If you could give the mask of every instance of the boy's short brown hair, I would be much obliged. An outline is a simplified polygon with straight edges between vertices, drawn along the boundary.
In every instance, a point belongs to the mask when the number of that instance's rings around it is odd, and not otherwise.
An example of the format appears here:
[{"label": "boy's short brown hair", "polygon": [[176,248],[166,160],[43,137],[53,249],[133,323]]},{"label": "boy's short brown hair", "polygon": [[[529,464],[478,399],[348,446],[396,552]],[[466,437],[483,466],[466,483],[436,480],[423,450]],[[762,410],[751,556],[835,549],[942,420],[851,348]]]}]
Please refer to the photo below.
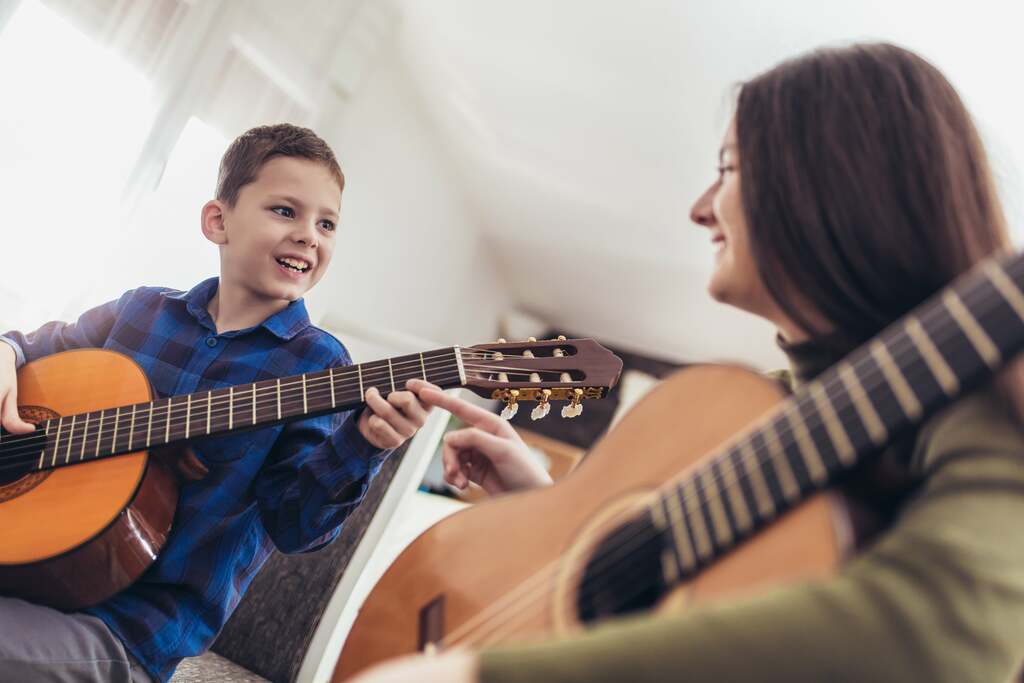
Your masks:
[{"label": "boy's short brown hair", "polygon": [[237,201],[241,188],[254,181],[263,165],[273,157],[282,156],[303,158],[323,164],[333,175],[342,191],[344,187],[344,176],[333,152],[326,142],[309,129],[285,123],[252,128],[235,139],[228,148],[220,163],[215,198],[233,207]]}]

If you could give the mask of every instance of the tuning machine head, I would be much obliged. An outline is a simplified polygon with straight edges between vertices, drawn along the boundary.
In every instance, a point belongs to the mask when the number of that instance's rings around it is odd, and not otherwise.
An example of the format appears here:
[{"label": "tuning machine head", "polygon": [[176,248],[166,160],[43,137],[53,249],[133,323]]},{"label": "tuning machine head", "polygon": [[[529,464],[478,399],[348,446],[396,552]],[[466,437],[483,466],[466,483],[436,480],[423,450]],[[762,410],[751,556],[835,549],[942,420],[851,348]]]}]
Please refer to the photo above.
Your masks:
[{"label": "tuning machine head", "polygon": [[544,418],[549,414],[551,406],[549,401],[552,393],[551,389],[543,389],[536,405],[531,412],[531,419],[536,420]]},{"label": "tuning machine head", "polygon": [[578,388],[574,389],[570,404],[563,406],[561,412],[561,416],[564,418],[575,418],[582,414],[583,408],[581,401],[583,397],[583,390]]},{"label": "tuning machine head", "polygon": [[518,413],[518,400],[520,393],[518,389],[512,389],[507,392],[505,397],[506,405],[501,411],[500,416],[506,420],[510,420]]}]

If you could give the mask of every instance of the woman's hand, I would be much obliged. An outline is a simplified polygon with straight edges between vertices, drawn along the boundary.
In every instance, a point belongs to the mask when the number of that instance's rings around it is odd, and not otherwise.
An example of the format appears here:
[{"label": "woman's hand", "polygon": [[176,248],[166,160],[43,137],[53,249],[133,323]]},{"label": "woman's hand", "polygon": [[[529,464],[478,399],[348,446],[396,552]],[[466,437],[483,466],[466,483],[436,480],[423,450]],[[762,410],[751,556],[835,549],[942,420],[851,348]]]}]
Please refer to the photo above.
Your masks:
[{"label": "woman's hand", "polygon": [[438,407],[448,411],[470,426],[445,435],[443,446],[444,475],[447,483],[464,490],[469,482],[476,483],[490,494],[549,485],[552,481],[549,474],[531,454],[526,445],[508,422],[494,414],[441,391],[438,387],[421,380],[410,380],[407,385],[424,405]]},{"label": "woman's hand", "polygon": [[477,679],[477,658],[473,653],[466,651],[455,651],[448,653],[430,656],[416,655],[392,660],[376,666],[350,679],[346,683],[408,683],[412,681],[419,683],[475,683]]}]

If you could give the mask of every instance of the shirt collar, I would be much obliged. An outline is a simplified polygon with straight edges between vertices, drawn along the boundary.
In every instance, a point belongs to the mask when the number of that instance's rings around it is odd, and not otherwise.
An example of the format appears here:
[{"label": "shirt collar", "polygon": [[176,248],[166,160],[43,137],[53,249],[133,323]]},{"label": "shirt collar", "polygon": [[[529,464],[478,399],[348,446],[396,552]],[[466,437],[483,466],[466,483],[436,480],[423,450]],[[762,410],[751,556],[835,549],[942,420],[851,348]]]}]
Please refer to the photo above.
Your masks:
[{"label": "shirt collar", "polygon": [[[285,308],[269,317],[253,328],[226,333],[233,336],[243,334],[261,326],[275,336],[285,341],[291,339],[311,324],[303,298],[292,302]],[[212,277],[201,282],[186,292],[171,291],[162,293],[166,298],[184,302],[189,313],[202,325],[211,330],[216,331],[216,327],[207,309],[208,305],[219,285],[219,277]]]}]

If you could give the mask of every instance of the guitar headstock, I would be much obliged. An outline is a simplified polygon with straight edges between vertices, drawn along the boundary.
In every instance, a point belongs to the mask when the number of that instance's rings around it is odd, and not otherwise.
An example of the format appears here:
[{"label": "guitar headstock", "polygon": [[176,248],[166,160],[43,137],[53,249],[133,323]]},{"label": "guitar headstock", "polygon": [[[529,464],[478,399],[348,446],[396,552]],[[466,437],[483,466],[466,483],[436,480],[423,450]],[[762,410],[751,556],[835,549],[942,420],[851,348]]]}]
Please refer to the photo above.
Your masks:
[{"label": "guitar headstock", "polygon": [[530,413],[534,420],[543,417],[550,411],[550,401],[570,401],[562,410],[562,417],[574,417],[582,413],[582,400],[602,398],[617,382],[622,369],[622,360],[592,339],[571,339],[537,340],[532,337],[522,342],[508,342],[504,340],[460,349],[467,388],[484,397],[501,400],[507,404],[501,415],[508,420],[516,413],[519,401],[535,401],[539,404]]}]

